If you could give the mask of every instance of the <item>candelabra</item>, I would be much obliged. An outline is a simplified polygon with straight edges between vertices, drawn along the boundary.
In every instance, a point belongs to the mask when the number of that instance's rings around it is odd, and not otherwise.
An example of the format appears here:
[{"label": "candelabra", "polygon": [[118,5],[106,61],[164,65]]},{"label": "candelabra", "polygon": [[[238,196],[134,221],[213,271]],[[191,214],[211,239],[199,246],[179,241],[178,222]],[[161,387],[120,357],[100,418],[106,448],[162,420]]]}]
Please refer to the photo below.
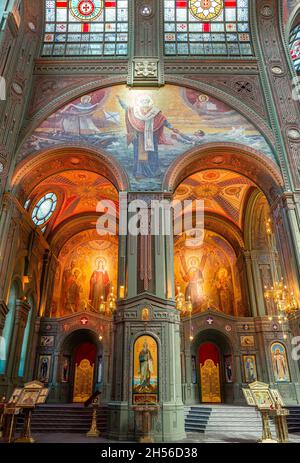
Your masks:
[{"label": "candelabra", "polygon": [[178,286],[177,289],[177,294],[175,299],[176,303],[176,308],[179,312],[180,310],[181,315],[186,315],[187,313],[190,317],[192,312],[193,307],[191,299],[191,298],[189,295],[187,300],[185,300],[185,297],[181,290],[180,286]]},{"label": "candelabra", "polygon": [[190,334],[189,337],[190,341],[193,341],[193,329],[192,325],[191,318],[193,307],[192,301],[190,296],[189,295],[187,300],[186,300],[183,293],[182,292],[180,286],[178,286],[177,289],[177,294],[175,299],[176,303],[176,309],[180,312],[182,316],[188,315],[189,317],[189,330]]},{"label": "candelabra", "polygon": [[274,282],[274,286],[270,287],[265,286],[264,296],[267,302],[272,302],[277,309],[280,315],[285,314],[289,314],[294,312],[298,309],[296,300],[293,292],[290,293],[282,278],[280,282]]}]

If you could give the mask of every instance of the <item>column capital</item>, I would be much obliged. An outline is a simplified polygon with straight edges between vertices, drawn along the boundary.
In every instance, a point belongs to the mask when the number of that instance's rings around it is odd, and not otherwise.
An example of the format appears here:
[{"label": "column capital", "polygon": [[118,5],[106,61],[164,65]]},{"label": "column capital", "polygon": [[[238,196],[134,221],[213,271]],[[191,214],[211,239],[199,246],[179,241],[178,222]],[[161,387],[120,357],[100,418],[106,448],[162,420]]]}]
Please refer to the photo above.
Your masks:
[{"label": "column capital", "polygon": [[16,302],[16,322],[18,322],[22,320],[26,323],[29,311],[30,311],[31,307],[25,300],[21,300],[19,298]]}]

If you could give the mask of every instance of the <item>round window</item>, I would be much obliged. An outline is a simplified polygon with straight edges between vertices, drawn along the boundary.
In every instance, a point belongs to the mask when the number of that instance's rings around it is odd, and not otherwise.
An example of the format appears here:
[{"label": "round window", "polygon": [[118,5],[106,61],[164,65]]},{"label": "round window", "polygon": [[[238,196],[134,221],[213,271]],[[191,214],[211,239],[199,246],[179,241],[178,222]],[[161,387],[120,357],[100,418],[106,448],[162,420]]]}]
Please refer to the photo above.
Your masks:
[{"label": "round window", "polygon": [[50,218],[55,210],[57,203],[57,196],[53,193],[48,193],[41,198],[34,207],[32,214],[32,219],[35,224],[39,226],[44,225]]}]

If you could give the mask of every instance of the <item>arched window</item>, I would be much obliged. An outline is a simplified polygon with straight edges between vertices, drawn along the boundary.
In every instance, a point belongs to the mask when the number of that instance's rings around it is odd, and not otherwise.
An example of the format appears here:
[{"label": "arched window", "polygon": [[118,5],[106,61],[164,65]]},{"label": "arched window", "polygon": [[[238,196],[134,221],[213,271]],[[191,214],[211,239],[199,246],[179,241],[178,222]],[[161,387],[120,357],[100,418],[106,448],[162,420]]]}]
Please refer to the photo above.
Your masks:
[{"label": "arched window", "polygon": [[45,25],[44,44],[42,54],[46,56],[123,56],[128,54],[128,0],[116,0],[112,1],[104,0],[73,0],[69,1],[49,0],[45,0]]},{"label": "arched window", "polygon": [[15,313],[15,308],[16,300],[18,296],[18,288],[15,282],[12,286],[8,302],[8,312],[6,317],[0,345],[1,349],[0,350],[0,374],[5,374],[7,366],[8,357],[11,338],[14,321]]},{"label": "arched window", "polygon": [[251,38],[249,20],[249,0],[164,0],[164,31],[165,55],[198,55],[245,56],[251,56],[253,53],[251,43]]},{"label": "arched window", "polygon": [[30,297],[28,302],[31,308],[28,314],[28,316],[26,326],[24,333],[20,358],[18,374],[19,377],[23,377],[24,375],[25,364],[27,355],[28,346],[29,334],[30,334],[32,318],[34,309],[32,308],[34,307],[33,303],[33,299]]},{"label": "arched window", "polygon": [[290,46],[290,51],[294,66],[297,73],[300,73],[300,24],[297,25],[297,26],[293,28],[290,34],[290,38],[289,42]]},{"label": "arched window", "polygon": [[56,208],[57,202],[57,196],[53,193],[48,193],[41,198],[34,207],[32,213],[32,219],[34,223],[38,226],[44,225],[51,217]]}]

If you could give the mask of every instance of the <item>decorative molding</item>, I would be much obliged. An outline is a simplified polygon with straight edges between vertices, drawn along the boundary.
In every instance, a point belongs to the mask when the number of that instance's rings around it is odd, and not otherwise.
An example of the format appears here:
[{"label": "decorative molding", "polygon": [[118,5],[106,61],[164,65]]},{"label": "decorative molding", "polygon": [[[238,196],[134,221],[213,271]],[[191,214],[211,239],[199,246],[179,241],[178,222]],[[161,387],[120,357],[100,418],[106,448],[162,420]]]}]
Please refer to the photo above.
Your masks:
[{"label": "decorative molding", "polygon": [[210,168],[218,168],[229,169],[246,176],[262,189],[268,198],[272,200],[282,193],[283,181],[279,167],[271,160],[262,155],[254,149],[239,144],[227,143],[211,143],[191,150],[175,159],[166,172],[163,182],[163,190],[166,191],[174,192],[180,182],[185,178],[198,170],[202,170]]}]

